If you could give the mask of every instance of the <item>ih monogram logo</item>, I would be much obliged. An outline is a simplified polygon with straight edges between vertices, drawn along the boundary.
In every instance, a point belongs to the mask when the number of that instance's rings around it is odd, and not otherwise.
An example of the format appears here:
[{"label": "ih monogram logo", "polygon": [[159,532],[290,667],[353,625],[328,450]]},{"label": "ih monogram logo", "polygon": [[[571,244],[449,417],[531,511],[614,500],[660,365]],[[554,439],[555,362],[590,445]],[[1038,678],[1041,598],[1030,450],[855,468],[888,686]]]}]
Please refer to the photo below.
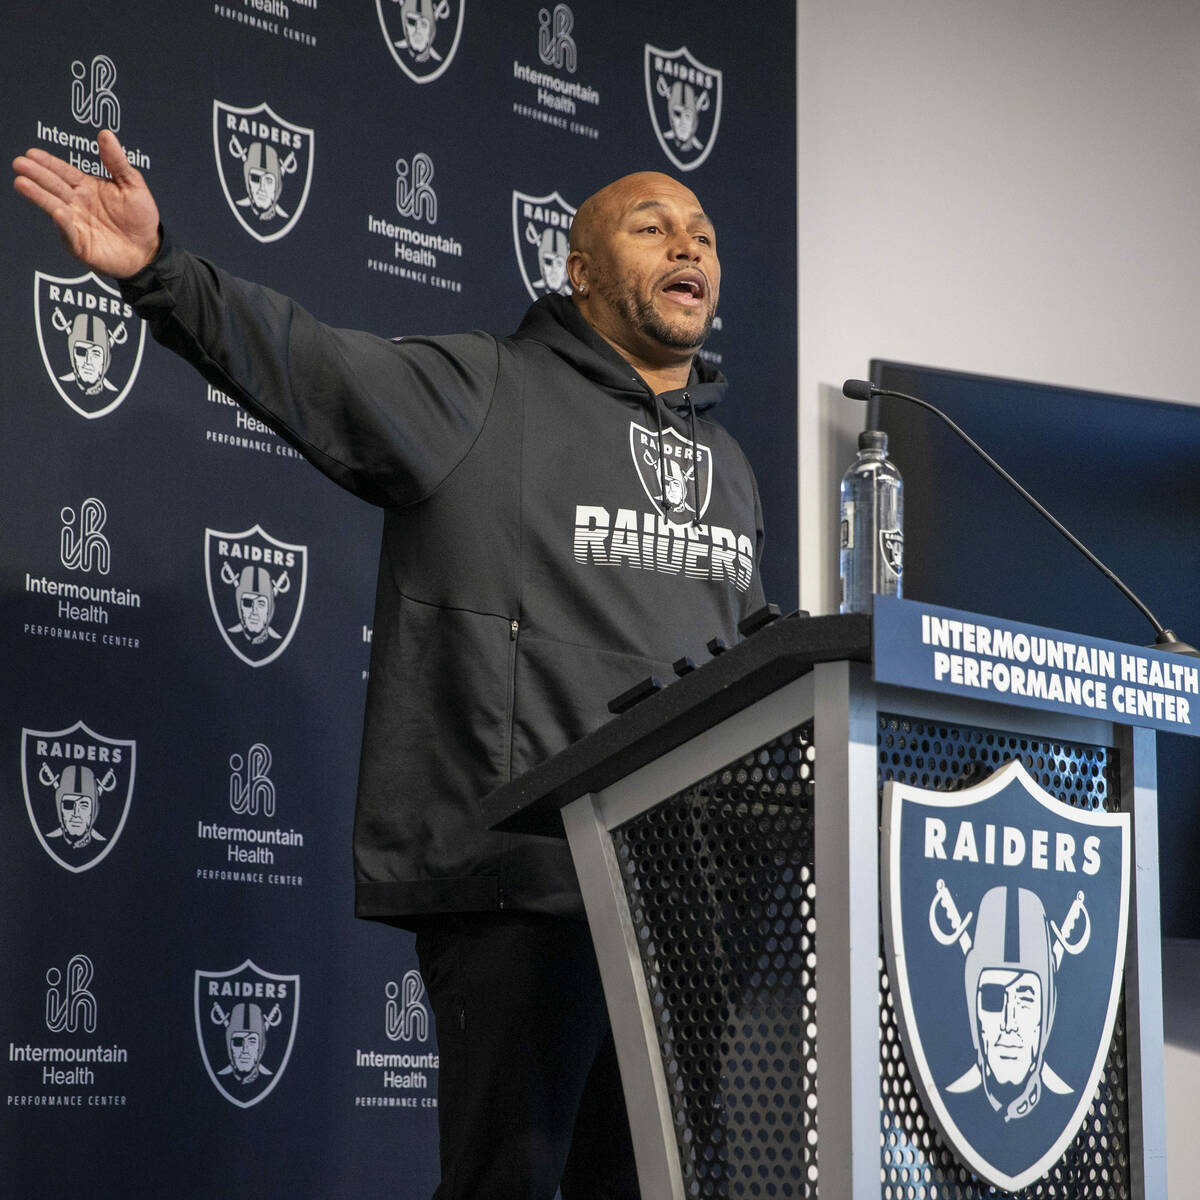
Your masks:
[{"label": "ih monogram logo", "polygon": [[565,4],[560,3],[555,5],[552,12],[544,8],[539,11],[539,57],[545,65],[575,73],[577,55],[575,41],[571,36],[574,20],[571,9]]},{"label": "ih monogram logo", "polygon": [[45,999],[45,1021],[48,1031],[56,1033],[95,1032],[97,1025],[97,1006],[95,998],[89,988],[94,972],[93,962],[86,955],[76,954],[68,962],[65,975],[55,966],[46,971],[47,989]]},{"label": "ih monogram logo", "polygon": [[386,983],[385,1030],[386,1035],[390,1041],[427,1041],[429,1036],[429,1012],[424,1002],[425,988],[418,970],[411,969],[403,976],[399,986],[394,980]]},{"label": "ih monogram logo", "polygon": [[437,222],[437,197],[431,182],[434,175],[434,165],[430,156],[422,152],[413,155],[411,163],[402,158],[396,161],[396,208],[399,214],[409,219],[424,220],[431,225]]},{"label": "ih monogram logo", "polygon": [[93,57],[89,66],[78,60],[72,62],[71,106],[72,114],[78,123],[90,125],[97,129],[108,128],[115,132],[119,132],[121,119],[119,101],[112,89],[117,73],[115,65],[108,56],[100,54]]}]

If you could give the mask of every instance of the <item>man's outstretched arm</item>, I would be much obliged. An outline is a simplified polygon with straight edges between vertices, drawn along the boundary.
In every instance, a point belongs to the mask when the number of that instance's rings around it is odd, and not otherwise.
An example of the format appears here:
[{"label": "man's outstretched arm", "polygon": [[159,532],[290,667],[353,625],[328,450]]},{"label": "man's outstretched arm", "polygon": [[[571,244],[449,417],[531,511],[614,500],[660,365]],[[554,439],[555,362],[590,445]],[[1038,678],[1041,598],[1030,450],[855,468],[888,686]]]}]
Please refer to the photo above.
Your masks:
[{"label": "man's outstretched arm", "polygon": [[130,165],[116,136],[109,130],[101,130],[98,140],[101,159],[112,179],[91,177],[63,160],[36,147],[13,161],[15,190],[51,216],[69,250],[92,269],[119,278],[129,277],[147,265],[154,257],[159,247],[159,215],[157,205],[141,173]]}]

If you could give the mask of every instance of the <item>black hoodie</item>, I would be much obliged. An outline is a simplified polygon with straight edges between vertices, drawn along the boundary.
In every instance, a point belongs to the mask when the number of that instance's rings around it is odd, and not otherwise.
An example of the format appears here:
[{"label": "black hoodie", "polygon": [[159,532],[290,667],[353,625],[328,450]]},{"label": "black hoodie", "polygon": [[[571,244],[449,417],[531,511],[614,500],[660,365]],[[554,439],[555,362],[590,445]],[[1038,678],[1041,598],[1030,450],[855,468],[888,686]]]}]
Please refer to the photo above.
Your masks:
[{"label": "black hoodie", "polygon": [[607,701],[648,674],[668,675],[676,658],[699,655],[714,634],[734,642],[738,620],[760,605],[761,512],[753,473],[733,438],[704,415],[724,394],[725,380],[698,360],[687,388],[656,397],[628,363],[591,329],[570,301],[553,294],[534,303],[516,333],[501,339],[482,332],[392,341],[323,325],[286,297],[233,277],[165,242],[159,258],[122,288],[155,336],[279,433],[333,480],[385,510],[354,836],[357,915],[405,922],[424,913],[514,908],[576,916],[583,913],[569,855],[561,840],[491,833],[479,821],[478,799],[608,720]]}]

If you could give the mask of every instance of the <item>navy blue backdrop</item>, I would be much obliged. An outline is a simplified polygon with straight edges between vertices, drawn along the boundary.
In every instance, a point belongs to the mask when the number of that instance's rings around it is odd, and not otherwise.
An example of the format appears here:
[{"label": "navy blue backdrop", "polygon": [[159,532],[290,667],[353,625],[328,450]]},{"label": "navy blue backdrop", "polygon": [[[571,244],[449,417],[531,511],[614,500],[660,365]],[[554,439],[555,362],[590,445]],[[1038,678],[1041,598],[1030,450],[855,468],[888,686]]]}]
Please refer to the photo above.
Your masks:
[{"label": "navy blue backdrop", "polygon": [[[9,191],[3,200],[4,362],[0,414],[0,662],[0,859],[3,1082],[0,1193],[6,1196],[425,1196],[433,1187],[436,1049],[407,934],[353,919],[349,841],[380,517],[334,487],[152,341],[110,287],[67,256],[46,220]],[[0,85],[10,155],[40,145],[95,171],[97,129],[113,126],[153,189],[174,238],[231,269],[291,294],[327,321],[389,334],[514,328],[531,299],[560,284],[561,233],[576,205],[606,180],[638,168],[666,170],[695,188],[716,221],[725,273],[720,323],[705,353],[734,380],[723,417],[760,473],[768,533],[767,595],[787,607],[795,603],[794,5],[760,4],[751,22],[715,0],[638,6],[636,19],[593,0],[482,5],[470,0],[240,0],[177,6],[142,0],[52,0],[2,17],[10,64]],[[262,560],[287,569],[266,642],[235,641],[239,570]],[[255,204],[251,189],[265,171],[280,187]]]}]

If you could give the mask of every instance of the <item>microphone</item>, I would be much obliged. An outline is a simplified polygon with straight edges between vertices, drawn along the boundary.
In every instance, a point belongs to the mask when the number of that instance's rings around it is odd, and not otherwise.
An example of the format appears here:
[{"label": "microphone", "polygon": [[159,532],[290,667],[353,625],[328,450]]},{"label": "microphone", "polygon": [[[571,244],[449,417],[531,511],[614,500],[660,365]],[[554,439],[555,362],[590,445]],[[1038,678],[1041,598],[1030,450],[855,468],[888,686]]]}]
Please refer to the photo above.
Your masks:
[{"label": "microphone", "polygon": [[1152,649],[1200,658],[1200,651],[1179,639],[1173,631],[1163,626],[1149,609],[1118,576],[1093,553],[944,412],[929,402],[912,395],[880,387],[862,379],[847,379],[841,389],[845,398],[866,402],[877,396],[893,397],[925,409],[939,418],[1095,567],[1149,620],[1157,634]]}]

